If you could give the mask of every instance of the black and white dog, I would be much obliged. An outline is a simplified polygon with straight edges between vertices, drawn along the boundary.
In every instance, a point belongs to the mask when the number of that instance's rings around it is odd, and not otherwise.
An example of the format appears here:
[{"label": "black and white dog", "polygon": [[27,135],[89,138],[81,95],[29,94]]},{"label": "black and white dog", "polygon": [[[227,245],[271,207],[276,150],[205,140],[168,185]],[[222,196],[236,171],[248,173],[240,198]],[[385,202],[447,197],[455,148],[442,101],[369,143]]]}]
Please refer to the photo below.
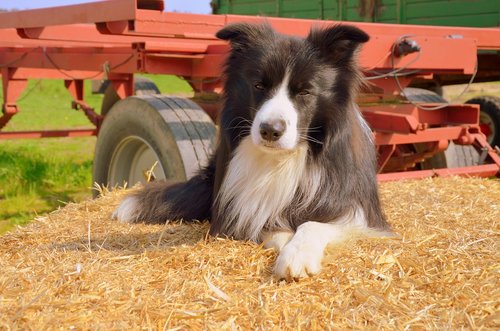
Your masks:
[{"label": "black and white dog", "polygon": [[220,117],[220,137],[216,152],[209,164],[201,173],[182,184],[153,183],[125,198],[113,216],[123,222],[140,222],[163,223],[167,220],[211,220],[210,233],[244,240],[263,241],[266,247],[274,247],[279,253],[274,271],[279,278],[298,278],[319,273],[325,247],[330,243],[344,240],[347,234],[370,231],[391,232],[381,210],[376,179],[376,159],[371,130],[361,116],[354,100],[362,78],[355,59],[360,44],[369,40],[368,35],[356,27],[345,25],[338,25],[315,29],[304,39],[279,34],[266,24],[257,25],[241,23],[227,26],[217,33],[217,38],[230,41],[231,51],[225,67],[225,105]]}]

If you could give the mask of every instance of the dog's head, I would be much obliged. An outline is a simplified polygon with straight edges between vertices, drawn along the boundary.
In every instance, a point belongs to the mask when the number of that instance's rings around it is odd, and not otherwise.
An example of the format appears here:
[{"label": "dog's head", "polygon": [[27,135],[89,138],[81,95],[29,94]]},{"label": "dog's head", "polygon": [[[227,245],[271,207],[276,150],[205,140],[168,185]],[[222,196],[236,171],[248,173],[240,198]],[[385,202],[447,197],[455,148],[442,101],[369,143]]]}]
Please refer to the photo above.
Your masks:
[{"label": "dog's head", "polygon": [[235,123],[241,123],[235,118],[242,118],[251,122],[249,133],[254,144],[271,151],[294,150],[300,143],[323,144],[325,130],[335,129],[325,127],[327,116],[340,126],[345,119],[345,107],[351,100],[351,96],[358,83],[358,71],[353,59],[359,45],[369,39],[368,35],[356,27],[345,25],[337,25],[324,28],[313,29],[305,39],[278,34],[267,24],[256,25],[244,23],[237,23],[225,27],[217,33],[217,38],[230,41],[231,53],[226,64],[225,77],[226,107],[234,112]]}]

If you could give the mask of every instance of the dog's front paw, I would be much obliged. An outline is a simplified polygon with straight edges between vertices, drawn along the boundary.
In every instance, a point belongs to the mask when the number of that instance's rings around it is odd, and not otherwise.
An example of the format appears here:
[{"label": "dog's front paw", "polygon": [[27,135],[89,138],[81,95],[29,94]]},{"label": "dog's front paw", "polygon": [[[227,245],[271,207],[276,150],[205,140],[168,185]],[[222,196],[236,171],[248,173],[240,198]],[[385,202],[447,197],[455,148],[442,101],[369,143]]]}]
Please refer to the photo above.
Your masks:
[{"label": "dog's front paw", "polygon": [[288,279],[286,280],[303,278],[314,275],[319,273],[321,269],[321,263],[323,256],[323,248],[319,247],[313,243],[302,244],[296,242],[292,241],[285,245],[281,251],[277,259],[274,270],[274,274],[280,279]]},{"label": "dog's front paw", "polygon": [[122,223],[132,223],[137,221],[138,211],[139,204],[138,206],[137,198],[133,196],[125,197],[117,208],[112,214],[112,218],[117,220]]},{"label": "dog's front paw", "polygon": [[276,252],[280,252],[287,243],[289,242],[293,235],[293,233],[288,231],[278,231],[276,232],[269,232],[264,234],[263,239],[264,248],[268,249],[271,248],[275,250]]}]

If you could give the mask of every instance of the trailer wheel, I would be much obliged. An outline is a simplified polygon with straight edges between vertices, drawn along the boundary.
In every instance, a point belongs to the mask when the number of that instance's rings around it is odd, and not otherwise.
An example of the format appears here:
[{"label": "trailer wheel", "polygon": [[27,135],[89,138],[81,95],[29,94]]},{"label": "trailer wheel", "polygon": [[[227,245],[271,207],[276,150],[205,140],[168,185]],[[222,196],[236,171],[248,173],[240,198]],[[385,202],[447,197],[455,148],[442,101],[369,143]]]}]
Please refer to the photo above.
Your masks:
[{"label": "trailer wheel", "polygon": [[[420,163],[420,168],[425,169],[453,168],[477,165],[479,164],[480,156],[474,147],[470,145],[457,145],[450,141],[448,148],[444,151],[435,155],[431,158]],[[417,88],[405,88],[403,94],[409,101],[416,102],[445,103],[448,101],[441,96],[429,90]],[[425,146],[421,144],[414,144],[414,148],[418,153],[424,150]]]},{"label": "trailer wheel", "polygon": [[448,101],[441,96],[433,91],[425,89],[419,88],[408,87],[403,89],[402,95],[410,101],[417,103],[445,103]]},{"label": "trailer wheel", "polygon": [[[454,168],[472,166],[480,164],[480,155],[476,149],[470,145],[458,145],[450,141],[448,148],[444,151],[437,154],[421,163],[421,168],[428,170],[432,169],[449,168]],[[415,149],[419,150],[418,145]]]},{"label": "trailer wheel", "polygon": [[[155,83],[151,80],[145,77],[134,77],[134,94],[139,96],[144,95],[153,95],[161,93]],[[101,106],[101,115],[105,116],[116,102],[120,100],[120,99],[112,85],[108,80],[103,84],[106,84],[104,95]]]},{"label": "trailer wheel", "polygon": [[158,95],[152,96],[134,96],[117,102],[111,109],[105,118],[98,135],[94,157],[93,176],[94,182],[102,186],[111,187],[128,185],[132,186],[138,182],[145,183],[150,174],[152,180],[169,179],[182,181],[188,179],[207,164],[215,138],[215,127],[209,116],[197,105],[188,99]]},{"label": "trailer wheel", "polygon": [[428,90],[442,97],[443,95],[443,90],[442,86],[439,81],[435,80],[415,80],[410,84],[410,88],[416,88]]},{"label": "trailer wheel", "polygon": [[491,96],[484,96],[471,99],[466,102],[468,104],[480,104],[480,127],[482,132],[487,138],[488,143],[492,146],[500,146],[500,98]]}]

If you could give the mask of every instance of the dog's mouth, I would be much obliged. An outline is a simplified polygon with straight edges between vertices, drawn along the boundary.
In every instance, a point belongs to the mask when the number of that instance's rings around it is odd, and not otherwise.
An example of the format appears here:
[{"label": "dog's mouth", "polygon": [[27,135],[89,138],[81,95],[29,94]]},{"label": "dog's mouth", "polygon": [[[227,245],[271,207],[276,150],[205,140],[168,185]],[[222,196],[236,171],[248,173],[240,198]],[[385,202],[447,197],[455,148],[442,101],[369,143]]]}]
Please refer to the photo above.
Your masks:
[{"label": "dog's mouth", "polygon": [[285,146],[279,141],[273,141],[261,140],[258,142],[253,141],[254,145],[258,147],[261,150],[268,153],[289,153],[295,151],[297,147],[297,145],[291,146],[285,145]]},{"label": "dog's mouth", "polygon": [[267,150],[276,151],[284,151],[289,149],[287,149],[282,147],[279,143],[275,142],[261,141],[259,145],[261,147]]}]

